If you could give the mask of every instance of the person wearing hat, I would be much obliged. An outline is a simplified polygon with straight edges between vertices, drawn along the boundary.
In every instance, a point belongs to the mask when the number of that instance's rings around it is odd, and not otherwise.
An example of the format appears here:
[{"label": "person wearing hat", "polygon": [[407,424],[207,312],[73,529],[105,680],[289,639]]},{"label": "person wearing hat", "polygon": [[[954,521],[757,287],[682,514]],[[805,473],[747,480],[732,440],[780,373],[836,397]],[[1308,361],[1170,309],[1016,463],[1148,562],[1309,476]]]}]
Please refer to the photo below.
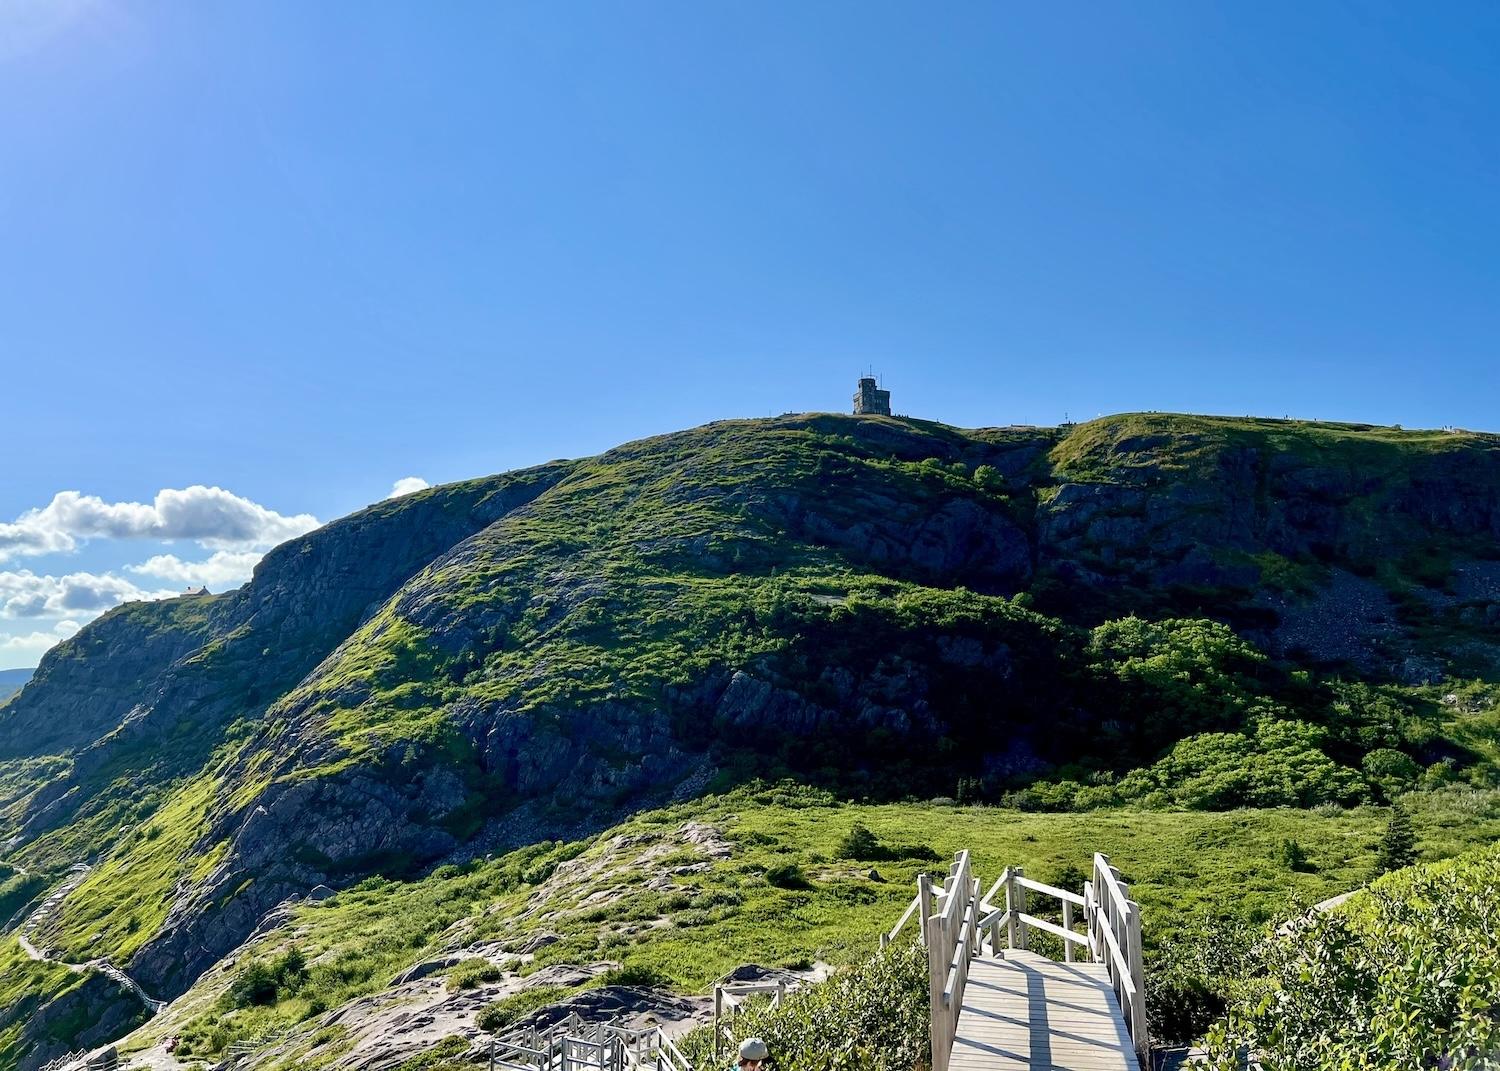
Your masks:
[{"label": "person wearing hat", "polygon": [[739,1047],[739,1056],[737,1067],[740,1071],[759,1071],[769,1056],[768,1048],[763,1040],[755,1036],[744,1040]]}]

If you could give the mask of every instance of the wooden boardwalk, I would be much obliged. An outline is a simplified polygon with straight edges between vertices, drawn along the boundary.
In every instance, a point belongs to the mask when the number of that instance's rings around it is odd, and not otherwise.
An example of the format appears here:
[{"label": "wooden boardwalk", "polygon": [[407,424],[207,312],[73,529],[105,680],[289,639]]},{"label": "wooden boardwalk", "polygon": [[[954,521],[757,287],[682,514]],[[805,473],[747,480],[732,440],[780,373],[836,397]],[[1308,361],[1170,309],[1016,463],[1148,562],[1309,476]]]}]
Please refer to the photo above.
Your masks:
[{"label": "wooden boardwalk", "polygon": [[948,1066],[954,1071],[1138,1071],[1133,1045],[1104,964],[1057,962],[1031,952],[1007,948],[1002,958],[978,957],[971,963]]},{"label": "wooden boardwalk", "polygon": [[[916,920],[928,963],[932,1071],[1130,1071],[1149,1065],[1150,1043],[1146,1016],[1140,906],[1128,897],[1128,886],[1106,856],[1095,853],[1093,874],[1080,893],[1028,878],[1020,866],[1008,866],[987,893],[973,872],[968,851],[959,852],[940,887],[925,873],[918,875],[917,894],[892,930],[881,936],[882,948],[897,940],[908,921]],[[1061,942],[1062,962],[1029,951],[1032,933],[1050,935],[1047,946]],[[1058,901],[1057,914],[1033,914],[1029,896]]]}]

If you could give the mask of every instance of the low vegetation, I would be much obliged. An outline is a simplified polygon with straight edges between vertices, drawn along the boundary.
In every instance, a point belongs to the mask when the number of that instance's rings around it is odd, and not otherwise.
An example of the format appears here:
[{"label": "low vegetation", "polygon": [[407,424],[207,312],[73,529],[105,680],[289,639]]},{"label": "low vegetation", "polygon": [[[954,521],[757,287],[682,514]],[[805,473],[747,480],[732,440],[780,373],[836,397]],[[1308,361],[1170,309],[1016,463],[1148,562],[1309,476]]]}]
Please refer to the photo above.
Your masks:
[{"label": "low vegetation", "polygon": [[1388,875],[1338,910],[1295,922],[1288,934],[1265,937],[1240,959],[1242,974],[1229,1016],[1209,1033],[1216,1071],[1238,1071],[1242,1051],[1254,1052],[1264,1071],[1368,1071],[1391,1068],[1440,1068],[1450,1071],[1491,1069],[1500,1046],[1500,967],[1495,940],[1500,930],[1500,845],[1437,864],[1415,867]]},{"label": "low vegetation", "polygon": [[[1495,639],[1495,437],[1286,421],[1129,414],[1066,429],[956,429],[926,422],[810,414],[717,424],[626,445],[599,457],[402,497],[276,549],[243,593],[117,609],[63,645],[0,720],[0,835],[29,873],[0,871],[0,920],[13,918],[74,862],[94,867],[37,936],[75,962],[102,955],[174,991],[244,938],[283,896],[320,882],[341,890],[241,949],[232,972],[211,972],[143,1040],[176,1031],[198,1056],[286,1028],[315,1037],[333,1008],[382,988],[417,961],[554,934],[533,965],[610,960],[631,976],[695,991],[738,962],[860,964],[909,896],[915,874],[970,846],[982,874],[1016,862],[1044,880],[1075,882],[1093,848],[1111,852],[1145,905],[1162,1036],[1188,1036],[1231,1005],[1242,932],[1413,861],[1438,859],[1500,836],[1500,648]],[[259,827],[271,844],[234,841],[258,806],[307,788],[306,820]],[[534,837],[565,836],[644,810],[600,837],[469,859],[528,823]],[[3,982],[14,1006],[34,1009],[68,983],[42,967],[21,966]],[[450,985],[479,989],[499,964],[450,971]],[[1192,958],[1181,934],[1211,934],[1217,959]],[[689,822],[716,830],[725,852],[678,835]],[[388,824],[343,820],[386,799]],[[306,592],[347,594],[333,616]],[[708,799],[652,811],[679,791]],[[100,724],[48,715],[88,707]],[[0,1071],[17,1059],[0,1026]],[[1322,642],[1348,623],[1347,645]]]},{"label": "low vegetation", "polygon": [[[517,949],[543,930],[562,937],[538,951],[527,972],[552,964],[616,960],[624,965],[593,983],[647,984],[696,993],[741,962],[804,966],[816,960],[847,968],[865,962],[912,895],[917,873],[936,869],[959,848],[971,848],[981,876],[1015,863],[1042,880],[1081,888],[1091,848],[1111,853],[1144,906],[1154,1016],[1161,1038],[1198,1037],[1228,1005],[1233,960],[1225,951],[1242,947],[1265,925],[1369,880],[1389,823],[1389,809],[1373,807],[1196,812],[1126,809],[1050,815],[948,803],[862,804],[845,802],[819,790],[781,783],[747,788],[716,798],[647,812],[586,842],[543,844],[410,880],[370,879],[326,901],[297,908],[295,917],[245,950],[250,962],[227,980],[210,981],[186,1020],[170,1015],[137,1035],[137,1043],[179,1032],[194,1053],[217,1053],[231,1041],[287,1028],[315,1032],[322,1013],[382,987],[413,964],[476,942],[502,941]],[[1405,797],[1421,855],[1436,859],[1500,838],[1500,794],[1451,790]],[[279,985],[274,1004],[242,1004],[214,994],[214,985],[236,988],[257,963],[274,964],[294,946],[308,973],[301,985]],[[727,858],[706,856],[681,834],[685,827],[714,829],[731,845]],[[485,1013],[491,1029],[505,1026],[535,1007],[524,993]],[[449,985],[499,973],[491,963],[473,960],[449,972]],[[778,867],[796,867],[804,883],[787,887],[770,880]],[[670,889],[646,890],[649,877],[676,870]],[[849,858],[851,850],[879,861]]]},{"label": "low vegetation", "polygon": [[685,1038],[680,1048],[697,1067],[708,1068],[732,1062],[734,1049],[743,1038],[758,1037],[766,1042],[778,1067],[791,1071],[911,1071],[928,1063],[928,988],[926,952],[916,944],[902,942],[823,983],[794,991],[776,1008],[768,1000],[756,1000],[732,1019],[732,1037],[716,1053],[712,1027],[702,1028]]}]

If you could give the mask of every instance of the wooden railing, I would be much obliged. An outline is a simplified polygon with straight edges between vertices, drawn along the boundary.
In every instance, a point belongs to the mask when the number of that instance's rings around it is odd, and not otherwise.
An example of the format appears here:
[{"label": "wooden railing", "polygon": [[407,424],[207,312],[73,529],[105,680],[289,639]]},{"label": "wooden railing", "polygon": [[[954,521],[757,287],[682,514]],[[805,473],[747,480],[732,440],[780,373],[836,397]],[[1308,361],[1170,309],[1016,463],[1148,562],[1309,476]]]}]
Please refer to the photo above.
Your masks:
[{"label": "wooden railing", "polygon": [[38,1071],[61,1071],[66,1068],[77,1069],[81,1071],[113,1071],[121,1065],[117,1049],[112,1045],[89,1056],[89,1050],[80,1050],[55,1059],[41,1067]]},{"label": "wooden railing", "polygon": [[1146,1014],[1140,907],[1128,895],[1128,887],[1104,854],[1095,853],[1093,876],[1085,891],[1090,951],[1095,960],[1104,963],[1136,1050],[1145,1063],[1149,1053],[1149,1036]]},{"label": "wooden railing", "polygon": [[502,1068],[508,1071],[693,1071],[692,1065],[671,1039],[656,1027],[634,1030],[608,1023],[586,1023],[575,1013],[549,1029],[516,1031],[490,1043],[488,1057],[490,1071]]},{"label": "wooden railing", "polygon": [[[1146,1020],[1139,906],[1128,897],[1128,887],[1105,855],[1095,854],[1093,875],[1081,894],[1028,878],[1020,866],[1007,867],[986,893],[980,895],[980,883],[973,875],[968,851],[959,853],[940,887],[925,874],[918,876],[918,893],[889,932],[880,935],[882,949],[895,941],[913,920],[928,956],[931,1023],[932,1071],[947,1071],[972,958],[985,954],[986,940],[990,955],[999,956],[1007,949],[1028,950],[1032,931],[1046,932],[1061,941],[1064,962],[1073,962],[1079,949],[1089,962],[1103,963],[1133,1044],[1144,1067],[1149,1065],[1149,1035]],[[1029,893],[1049,897],[1060,903],[1061,924],[1029,912]],[[1076,930],[1078,911],[1085,931]]]},{"label": "wooden railing", "polygon": [[933,895],[928,875],[919,875],[918,909],[923,922],[924,942],[928,951],[932,1054],[932,1071],[946,1071],[961,1009],[971,961],[978,951],[980,898],[978,890],[979,882],[972,875],[969,852],[960,852],[949,871],[939,906]]},{"label": "wooden railing", "polygon": [[754,997],[767,997],[774,1007],[779,1007],[787,992],[794,987],[784,980],[758,982],[717,982],[714,987],[713,1058],[717,1065],[724,1044],[733,1045],[732,1021],[745,1002]]}]

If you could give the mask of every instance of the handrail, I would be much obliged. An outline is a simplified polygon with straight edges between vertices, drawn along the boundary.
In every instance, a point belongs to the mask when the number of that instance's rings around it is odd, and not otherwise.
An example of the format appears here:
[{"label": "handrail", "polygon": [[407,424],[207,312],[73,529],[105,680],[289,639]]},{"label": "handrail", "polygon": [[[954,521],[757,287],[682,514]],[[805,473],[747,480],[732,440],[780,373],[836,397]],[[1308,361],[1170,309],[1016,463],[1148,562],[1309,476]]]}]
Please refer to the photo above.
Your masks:
[{"label": "handrail", "polygon": [[587,1024],[575,1013],[544,1030],[524,1029],[491,1040],[488,1055],[489,1069],[501,1068],[511,1071],[692,1071],[692,1064],[659,1027],[632,1029],[611,1023]]},{"label": "handrail", "polygon": [[1128,959],[1111,927],[1106,926],[1101,928],[1111,963],[1119,973],[1119,982],[1127,989],[1134,991],[1134,980],[1130,975]]},{"label": "handrail", "polygon": [[1122,912],[1128,911],[1129,900],[1126,896],[1119,878],[1119,872],[1110,864],[1107,856],[1101,853],[1095,853],[1094,860],[1096,878],[1103,877],[1103,883],[1113,898],[1116,906]]},{"label": "handrail", "polygon": [[1097,930],[1098,936],[1094,943],[1107,947],[1108,953],[1104,958],[1107,972],[1126,1020],[1127,1028],[1137,1051],[1144,1062],[1149,1056],[1149,1030],[1146,1014],[1140,907],[1126,895],[1128,888],[1105,854],[1095,852],[1093,877],[1090,886],[1092,912],[1089,917],[1091,935]]},{"label": "handrail", "polygon": [[1029,927],[1040,929],[1053,934],[1064,940],[1087,946],[1088,942],[1087,937],[1050,921],[1023,912],[1017,917]]},{"label": "handrail", "polygon": [[1015,883],[1031,890],[1045,894],[1080,907],[1084,906],[1084,896],[1022,876],[1016,876],[1014,879]]},{"label": "handrail", "polygon": [[918,911],[921,902],[919,896],[913,898],[905,911],[895,925],[888,933],[882,933],[880,943],[882,948],[894,942],[900,932]]},{"label": "handrail", "polygon": [[1011,919],[1013,912],[1003,908],[992,908],[990,913],[978,921],[978,928],[983,932],[999,926],[1007,926]]},{"label": "handrail", "polygon": [[[987,937],[991,955],[1002,955],[1004,949],[1026,950],[1032,930],[1061,939],[1063,959],[1071,963],[1077,946],[1089,962],[1102,963],[1134,1046],[1144,1062],[1150,1051],[1145,1013],[1139,906],[1128,897],[1128,887],[1103,853],[1094,855],[1094,874],[1080,893],[1026,877],[1021,866],[1008,866],[982,896],[980,882],[973,874],[969,852],[961,851],[949,867],[941,890],[928,874],[919,875],[917,896],[908,904],[894,927],[879,936],[882,949],[891,944],[914,918],[928,957],[932,1071],[948,1071],[972,959],[984,955]],[[1062,924],[1027,911],[1027,893],[1050,897],[1060,903]],[[1082,909],[1083,933],[1075,930],[1075,909]]]},{"label": "handrail", "polygon": [[918,878],[918,902],[924,906],[921,912],[929,970],[930,1035],[933,1071],[947,1071],[968,975],[968,966],[976,951],[979,882],[972,877],[969,852],[963,850],[955,857],[944,885],[948,895],[944,896],[939,907],[932,893],[931,879],[924,873]]},{"label": "handrail", "polygon": [[1006,887],[1011,880],[1012,872],[1012,867],[1006,867],[1002,872],[1000,876],[982,898],[987,903],[993,903],[995,897],[1000,891]]}]

